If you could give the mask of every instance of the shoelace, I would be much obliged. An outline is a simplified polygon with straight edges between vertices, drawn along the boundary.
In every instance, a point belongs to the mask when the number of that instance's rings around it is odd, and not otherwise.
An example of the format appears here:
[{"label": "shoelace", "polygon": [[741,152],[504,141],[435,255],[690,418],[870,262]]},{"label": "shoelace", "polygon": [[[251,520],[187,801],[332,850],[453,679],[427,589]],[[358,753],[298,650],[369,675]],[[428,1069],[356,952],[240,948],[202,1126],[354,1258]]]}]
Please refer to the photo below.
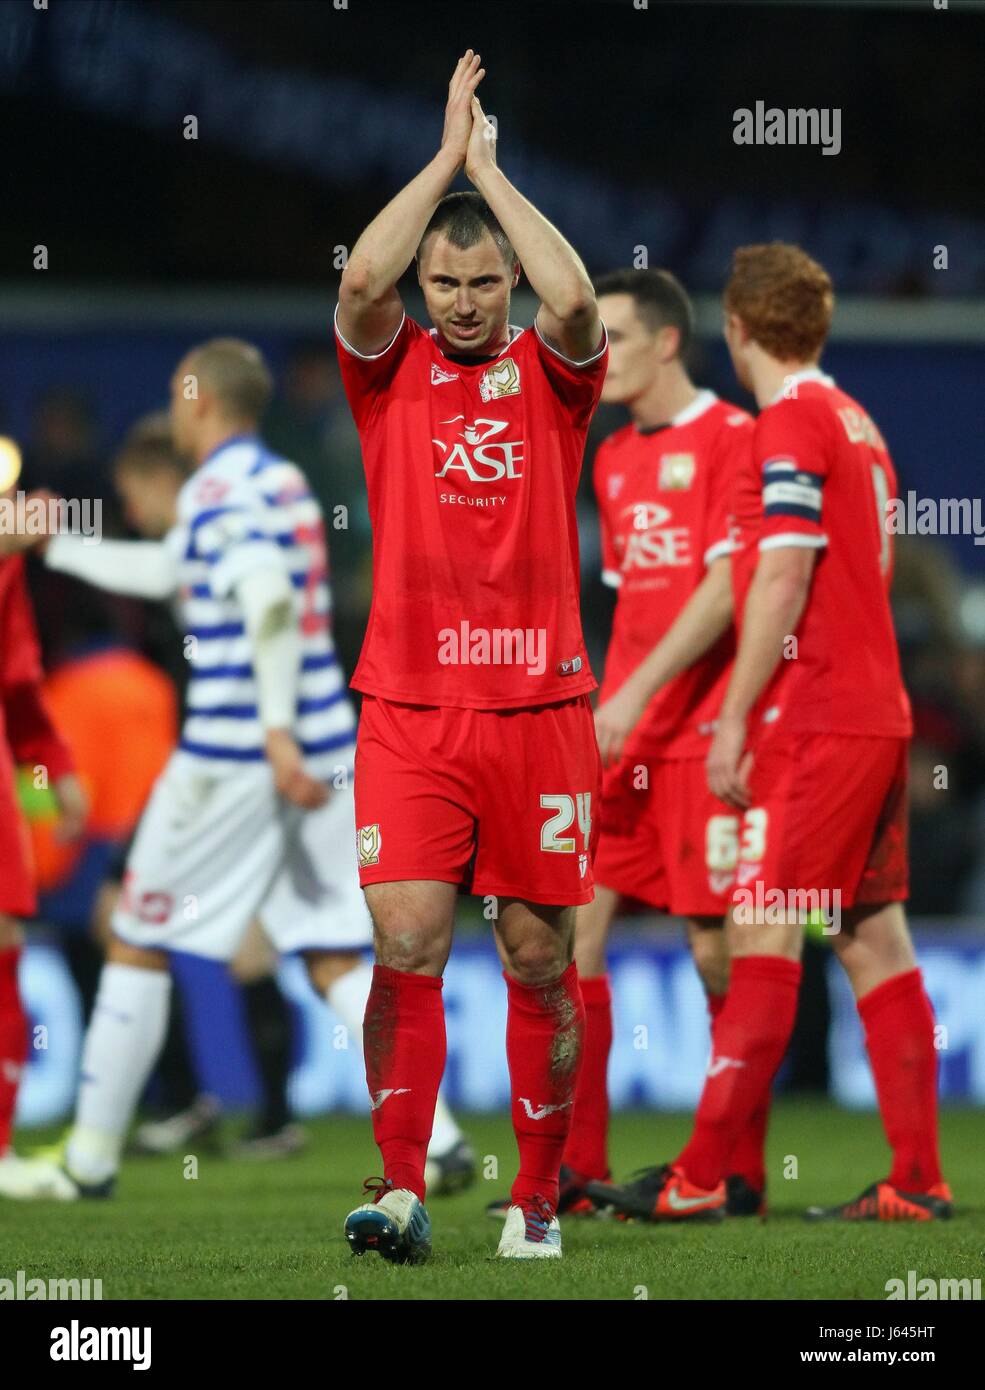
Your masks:
[{"label": "shoelace", "polygon": [[378,1203],[384,1194],[393,1189],[393,1181],[382,1177],[371,1177],[364,1180],[363,1187],[364,1194],[372,1196],[374,1202]]},{"label": "shoelace", "polygon": [[554,1210],[548,1201],[540,1195],[535,1195],[531,1200],[530,1206],[524,1207],[525,1229],[525,1239],[541,1244],[545,1239],[554,1216]]}]

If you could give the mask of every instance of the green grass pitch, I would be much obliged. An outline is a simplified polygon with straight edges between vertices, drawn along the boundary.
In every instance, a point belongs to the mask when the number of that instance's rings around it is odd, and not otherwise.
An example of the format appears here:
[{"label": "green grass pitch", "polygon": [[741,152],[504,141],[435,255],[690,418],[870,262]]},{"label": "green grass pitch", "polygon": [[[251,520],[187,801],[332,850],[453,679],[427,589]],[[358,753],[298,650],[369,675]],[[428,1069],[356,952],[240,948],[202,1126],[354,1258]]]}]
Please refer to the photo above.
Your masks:
[{"label": "green grass pitch", "polygon": [[[351,1257],[342,1237],[343,1216],[360,1198],[361,1178],[380,1171],[367,1120],[329,1117],[308,1123],[310,1148],[291,1159],[259,1165],[199,1153],[197,1179],[185,1178],[182,1158],[127,1160],[115,1200],[69,1204],[0,1204],[0,1277],[102,1278],[105,1299],[639,1299],[885,1299],[888,1278],[985,1278],[985,1183],[982,1161],[983,1112],[946,1109],[941,1120],[945,1169],[958,1211],[953,1221],[924,1225],[810,1226],[799,1215],[807,1204],[848,1199],[886,1170],[886,1152],[877,1116],[844,1112],[820,1101],[777,1104],[769,1139],[770,1215],[766,1223],[754,1218],[688,1228],[563,1219],[564,1259],[525,1265],[492,1260],[500,1227],[484,1215],[484,1203],[507,1192],[516,1159],[512,1134],[505,1116],[471,1117],[467,1128],[479,1154],[498,1163],[499,1180],[483,1179],[463,1195],[430,1202],[435,1252],[426,1267],[393,1267],[375,1256]],[[673,1155],[688,1133],[688,1116],[635,1114],[614,1117],[611,1152],[617,1175]],[[39,1136],[21,1134],[22,1153]]]}]

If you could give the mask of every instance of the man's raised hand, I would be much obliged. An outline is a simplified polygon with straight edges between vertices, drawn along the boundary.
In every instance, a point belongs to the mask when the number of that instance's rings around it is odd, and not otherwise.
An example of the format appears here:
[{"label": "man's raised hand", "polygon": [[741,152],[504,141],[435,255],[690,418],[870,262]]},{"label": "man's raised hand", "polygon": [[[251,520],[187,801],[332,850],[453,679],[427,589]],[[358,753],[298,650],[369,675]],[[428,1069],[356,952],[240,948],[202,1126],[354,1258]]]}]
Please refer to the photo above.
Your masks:
[{"label": "man's raised hand", "polygon": [[441,146],[453,149],[460,165],[464,164],[473,126],[472,99],[477,86],[485,74],[485,70],[480,67],[480,56],[469,49],[459,61],[450,82]]},{"label": "man's raised hand", "polygon": [[473,97],[471,105],[472,111],[472,128],[465,158],[465,174],[474,182],[486,171],[496,168],[496,127],[486,116],[477,97]]}]

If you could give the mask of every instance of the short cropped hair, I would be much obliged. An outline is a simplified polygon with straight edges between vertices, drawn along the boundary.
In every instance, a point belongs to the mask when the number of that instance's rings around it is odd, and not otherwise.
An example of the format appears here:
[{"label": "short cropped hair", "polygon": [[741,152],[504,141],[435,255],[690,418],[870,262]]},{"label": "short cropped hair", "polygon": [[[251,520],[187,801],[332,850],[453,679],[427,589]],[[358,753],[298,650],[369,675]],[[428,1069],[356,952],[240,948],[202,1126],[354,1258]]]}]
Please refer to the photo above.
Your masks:
[{"label": "short cropped hair", "polygon": [[769,354],[781,361],[807,361],[818,357],[829,332],[834,308],[834,293],[831,279],[823,267],[797,246],[779,242],[741,247],[734,252],[731,274],[724,293],[724,308],[742,321],[752,339]]},{"label": "short cropped hair", "polygon": [[660,269],[622,269],[606,273],[594,281],[596,298],[609,294],[626,294],[633,298],[638,316],[651,333],[666,327],[676,327],[679,334],[679,357],[686,358],[694,337],[694,310],[688,295],[676,277],[668,271]]},{"label": "short cropped hair", "polygon": [[518,260],[515,250],[495,215],[483,197],[475,190],[449,193],[439,202],[424,231],[415,254],[416,261],[420,264],[425,243],[433,233],[442,233],[454,247],[465,250],[477,245],[487,233],[494,239],[508,268],[512,272]]},{"label": "short cropped hair", "polygon": [[166,411],[157,411],[141,417],[129,430],[114,460],[114,472],[125,471],[146,474],[167,468],[185,477],[189,471],[189,466],[175,448],[169,416]]},{"label": "short cropped hair", "polygon": [[228,418],[260,423],[273,395],[273,379],[260,350],[248,342],[232,338],[218,338],[192,349],[185,358],[189,368],[207,387],[221,403]]}]

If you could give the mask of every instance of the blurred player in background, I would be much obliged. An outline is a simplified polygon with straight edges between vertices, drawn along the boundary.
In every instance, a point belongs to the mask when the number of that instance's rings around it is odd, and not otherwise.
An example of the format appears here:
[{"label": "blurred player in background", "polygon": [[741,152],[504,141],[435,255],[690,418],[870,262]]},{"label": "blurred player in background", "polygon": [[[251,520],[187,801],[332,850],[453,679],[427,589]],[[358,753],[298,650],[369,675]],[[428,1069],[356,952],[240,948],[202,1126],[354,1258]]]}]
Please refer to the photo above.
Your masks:
[{"label": "blurred player in background", "polygon": [[[23,934],[19,919],[33,916],[36,910],[36,890],[28,829],[18,805],[15,781],[17,765],[29,765],[33,787],[52,789],[59,816],[58,833],[65,841],[79,837],[85,824],[86,802],[68,747],[53,723],[43,696],[40,653],[21,555],[7,553],[0,560],[0,1195],[19,1199],[53,1191],[47,1165],[15,1156],[10,1142],[18,1088],[28,1056],[28,1023],[18,987],[18,965],[23,946]],[[12,441],[0,438],[0,497],[12,499],[20,472],[20,452]]]},{"label": "blurred player in background", "polygon": [[624,1214],[659,1214],[663,1193],[677,1188],[724,1210],[729,1154],[765,1097],[791,1037],[797,999],[805,907],[819,902],[831,925],[830,941],[850,980],[863,1027],[880,1109],[893,1160],[889,1176],[839,1207],[808,1209],[812,1219],[927,1221],[951,1216],[951,1195],[941,1175],[937,1133],[937,1066],[933,1014],[907,929],[907,757],[911,723],[889,603],[893,555],[884,506],[896,493],[896,477],[885,443],[870,417],[817,366],[831,323],[834,296],[827,272],[798,248],[778,243],[739,249],[724,297],[726,339],[737,375],[760,405],[751,452],[739,475],[735,494],[736,546],[733,562],[739,646],[708,758],[709,787],[743,815],[729,934],[732,960],[728,995],[715,1029],[714,1052],[690,1140],[676,1160],[620,1188],[595,1183],[591,1190]]},{"label": "blurred player in background", "polygon": [[[360,235],[342,277],[336,325],[343,382],[360,433],[374,536],[374,604],[353,685],[364,692],[356,770],[360,875],[374,922],[377,959],[365,1028],[367,1078],[384,1172],[375,1199],[349,1214],[345,1232],[356,1255],[372,1249],[395,1261],[426,1259],[431,1247],[423,1165],[446,1048],[441,978],[452,942],[456,896],[461,889],[497,899],[495,930],[506,967],[511,1111],[520,1162],[498,1254],[508,1258],[559,1258],[558,1178],[580,1058],[584,1011],[573,958],[574,905],[592,900],[593,819],[601,774],[587,693],[594,687],[581,630],[575,497],[586,433],[605,374],[606,340],[590,279],[575,251],[496,168],[494,133],[473,93],[484,72],[470,49],[451,77],[441,150]],[[396,284],[415,257],[432,332],[407,319]],[[540,303],[533,329],[511,328],[508,309],[521,264]],[[444,194],[462,167],[479,192]]]},{"label": "blurred player in background", "polygon": [[[304,1131],[290,1122],[287,1087],[292,1055],[291,1008],[275,981],[276,957],[262,936],[262,923],[254,922],[230,963],[230,970],[242,988],[245,1017],[261,1086],[256,1118],[234,1151],[238,1157],[273,1158],[294,1152],[304,1145]],[[131,431],[114,468],[114,477],[128,523],[145,538],[162,540],[178,522],[178,496],[189,474],[186,462],[175,450],[169,416],[163,411],[138,422]],[[169,1042],[167,1081],[185,1092],[171,1112],[141,1125],[134,1134],[134,1148],[145,1153],[183,1152],[188,1142],[213,1136],[221,1115],[220,1103],[214,1096],[196,1093],[194,1069],[182,1028],[179,1038]],[[428,1158],[430,1179],[438,1191],[453,1191],[469,1183],[474,1175],[474,1157],[442,1099]],[[359,957],[344,953],[336,959],[342,970],[326,996],[358,1039],[372,972]]]},{"label": "blurred player in background", "polygon": [[[606,1070],[612,1037],[611,1001],[605,956],[607,936],[622,897],[685,918],[690,947],[706,990],[712,1027],[725,1002],[729,953],[722,929],[736,857],[738,816],[708,790],[705,764],[715,715],[722,701],[733,656],[730,509],[735,473],[751,442],[753,422],[750,415],[693,384],[686,365],[693,334],[693,308],[681,285],[665,270],[624,270],[596,279],[595,289],[611,345],[602,401],[626,405],[633,419],[603,442],[595,455],[594,476],[602,536],[603,578],[618,594],[596,722],[604,775],[594,902],[577,909],[576,958],[586,1009],[585,1049],[562,1171],[561,1209],[595,1214],[585,1182],[608,1179]],[[730,1207],[737,1214],[758,1211],[765,1184],[763,1153],[767,1111],[758,1109],[730,1161]],[[671,1204],[671,1188],[664,1197],[668,1217],[698,1218],[703,1202]]]},{"label": "blurred player in background", "polygon": [[[332,643],[324,529],[321,513],[298,468],[266,450],[257,431],[272,385],[260,352],[237,340],[219,339],[194,349],[180,362],[172,380],[171,418],[175,447],[193,460],[194,472],[178,493],[177,520],[161,541],[107,541],[88,547],[78,536],[58,535],[47,545],[46,564],[117,592],[158,599],[179,595],[192,674],[181,742],[155,787],[130,853],[94,1014],[86,1035],[76,1116],[65,1153],[63,1196],[103,1196],[112,1190],[128,1125],[165,1036],[170,996],[169,949],[228,961],[257,913],[278,950],[303,954],[313,984],[358,1037],[368,981],[358,974],[371,929],[352,864],[354,826],[351,777],[356,722]],[[168,511],[164,485],[152,508]]]}]

